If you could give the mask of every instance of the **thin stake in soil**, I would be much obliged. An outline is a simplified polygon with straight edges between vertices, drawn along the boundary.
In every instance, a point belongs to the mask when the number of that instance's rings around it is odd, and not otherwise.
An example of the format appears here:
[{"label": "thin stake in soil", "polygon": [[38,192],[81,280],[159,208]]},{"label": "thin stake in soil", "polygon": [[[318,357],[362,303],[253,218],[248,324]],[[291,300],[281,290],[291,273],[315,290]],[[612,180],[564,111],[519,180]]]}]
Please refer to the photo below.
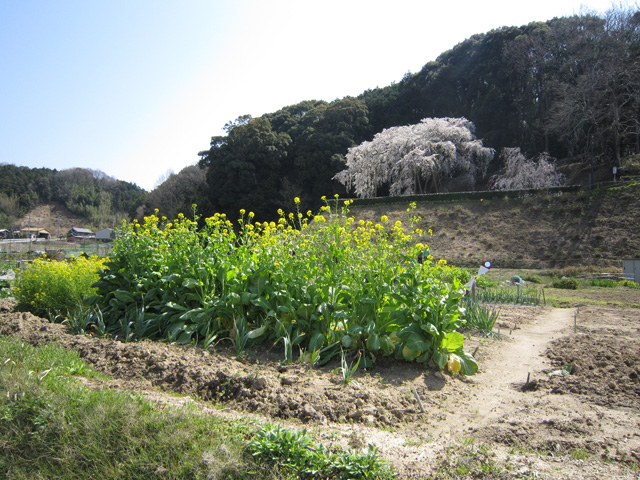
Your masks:
[{"label": "thin stake in soil", "polygon": [[425,409],[419,395],[417,391],[418,390],[414,388],[413,391],[419,405],[420,409],[422,413],[426,413]]}]

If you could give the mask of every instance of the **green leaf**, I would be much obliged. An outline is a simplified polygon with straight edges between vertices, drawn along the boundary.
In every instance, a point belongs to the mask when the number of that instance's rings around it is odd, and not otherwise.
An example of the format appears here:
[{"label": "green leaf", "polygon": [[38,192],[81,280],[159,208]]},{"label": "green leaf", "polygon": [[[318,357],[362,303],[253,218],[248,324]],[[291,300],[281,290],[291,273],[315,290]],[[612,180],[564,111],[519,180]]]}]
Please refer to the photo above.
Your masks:
[{"label": "green leaf", "polygon": [[203,308],[195,308],[184,313],[178,318],[181,320],[190,320],[200,313],[203,312]]},{"label": "green leaf", "polygon": [[187,278],[183,280],[182,287],[185,288],[190,288],[199,287],[203,286],[203,283],[199,280],[192,278]]},{"label": "green leaf", "polygon": [[180,336],[176,341],[176,343],[184,345],[187,344],[191,342],[192,333],[187,332],[183,332]]},{"label": "green leaf", "polygon": [[468,376],[473,375],[477,372],[478,368],[477,362],[473,356],[463,350],[455,351],[455,355],[459,357],[461,364],[460,374]]},{"label": "green leaf", "polygon": [[371,351],[377,351],[381,349],[381,343],[379,335],[374,333],[375,334],[371,334],[367,340],[366,345],[367,345],[367,349]]},{"label": "green leaf", "polygon": [[428,323],[420,326],[421,329],[427,333],[431,335],[436,336],[440,333],[439,332],[436,326],[430,323]]},{"label": "green leaf", "polygon": [[320,333],[315,333],[317,334],[314,334],[309,342],[309,350],[313,352],[314,352],[320,349],[324,346],[325,340],[326,340],[324,334]]},{"label": "green leaf", "polygon": [[169,327],[168,332],[168,337],[171,341],[177,337],[178,333],[182,332],[183,331],[185,327],[185,323],[183,322],[177,322]]},{"label": "green leaf", "polygon": [[444,353],[441,352],[436,350],[433,354],[433,359],[440,369],[443,370],[448,360],[448,354]]},{"label": "green leaf", "polygon": [[464,342],[464,337],[461,333],[457,332],[448,332],[444,337],[441,344],[440,348],[449,352],[454,352],[462,349]]},{"label": "green leaf", "polygon": [[383,335],[385,336],[380,337],[381,348],[385,355],[392,355],[395,350],[395,345],[388,335]]},{"label": "green leaf", "polygon": [[342,345],[346,348],[348,348],[352,345],[353,341],[353,338],[349,335],[344,335],[341,340]]},{"label": "green leaf", "polygon": [[258,297],[251,300],[251,303],[255,306],[259,307],[266,311],[270,311],[271,310],[271,306],[267,300],[263,297]]},{"label": "green leaf", "polygon": [[247,334],[247,338],[251,339],[255,339],[258,338],[263,335],[267,330],[267,326],[265,325],[261,327],[251,331]]},{"label": "green leaf", "polygon": [[188,308],[176,303],[172,302],[167,302],[165,306],[168,308],[182,311],[186,311],[189,309]]},{"label": "green leaf", "polygon": [[122,290],[115,290],[114,292],[113,290],[113,295],[121,302],[131,302],[134,300],[133,296],[130,292]]}]

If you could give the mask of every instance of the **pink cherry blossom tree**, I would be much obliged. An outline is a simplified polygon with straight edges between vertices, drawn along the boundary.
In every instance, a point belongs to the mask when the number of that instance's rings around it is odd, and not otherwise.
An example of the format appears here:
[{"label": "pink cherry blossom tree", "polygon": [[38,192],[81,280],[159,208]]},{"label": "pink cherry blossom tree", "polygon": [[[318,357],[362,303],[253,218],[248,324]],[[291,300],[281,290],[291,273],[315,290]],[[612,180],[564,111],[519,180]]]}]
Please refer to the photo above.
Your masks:
[{"label": "pink cherry blossom tree", "polygon": [[501,154],[502,159],[505,165],[504,172],[492,178],[492,188],[498,190],[510,190],[553,187],[563,185],[565,181],[565,176],[556,171],[556,168],[548,154],[544,153],[539,155],[537,159],[529,159],[517,148],[504,148]]},{"label": "pink cherry blossom tree", "polygon": [[362,198],[376,196],[379,186],[388,185],[391,196],[409,195],[419,193],[473,189],[478,181],[485,176],[489,162],[493,159],[494,150],[483,146],[481,141],[474,136],[474,124],[465,118],[425,118],[419,124],[388,128],[375,135],[372,141],[367,141],[355,147],[350,148],[346,156],[346,169],[338,173],[334,178]]}]

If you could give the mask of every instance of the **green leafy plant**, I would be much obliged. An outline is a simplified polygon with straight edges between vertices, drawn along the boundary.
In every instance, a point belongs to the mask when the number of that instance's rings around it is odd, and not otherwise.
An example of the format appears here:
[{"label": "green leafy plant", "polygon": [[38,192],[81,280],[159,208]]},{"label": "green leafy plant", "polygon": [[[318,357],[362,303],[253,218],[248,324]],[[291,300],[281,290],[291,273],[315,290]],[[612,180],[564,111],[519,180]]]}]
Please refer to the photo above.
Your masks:
[{"label": "green leafy plant", "polygon": [[8,298],[11,294],[11,284],[8,279],[3,279],[1,280],[0,281],[0,298]]},{"label": "green leafy plant", "polygon": [[439,347],[434,353],[434,362],[442,369],[446,367],[452,373],[464,375],[474,375],[477,371],[478,365],[473,356],[463,350],[463,346],[464,338],[462,334],[458,332],[450,332],[444,336]]},{"label": "green leafy plant", "polygon": [[592,278],[594,279],[586,279],[585,282],[586,285],[600,287],[610,288],[614,288],[618,286],[619,284],[616,280],[610,279],[598,279]]},{"label": "green leafy plant", "polygon": [[359,366],[362,357],[363,356],[359,355],[357,360],[351,365],[347,364],[346,356],[344,350],[342,350],[341,361],[341,366],[335,369],[332,373],[339,373],[341,376],[344,384],[347,385],[353,381],[353,377]]},{"label": "green leafy plant", "polygon": [[256,460],[295,472],[297,478],[310,478],[331,479],[335,478],[362,479],[393,479],[393,472],[390,466],[379,457],[375,448],[369,445],[366,449],[360,452],[353,450],[344,450],[337,448],[329,449],[322,444],[315,441],[307,434],[306,430],[298,431],[289,430],[277,425],[267,425],[261,429],[247,445],[247,450]]},{"label": "green leafy plant", "polygon": [[494,289],[490,288],[484,289],[479,289],[476,293],[476,300],[478,303],[495,304],[509,304],[538,305],[545,304],[546,301],[543,289],[521,287],[520,289],[515,288],[499,289]]},{"label": "green leafy plant", "polygon": [[478,332],[487,337],[498,335],[493,330],[495,323],[499,316],[499,310],[468,301],[466,304],[464,316],[465,322],[465,329],[478,331]]},{"label": "green leafy plant", "polygon": [[71,333],[85,335],[95,335],[99,337],[104,337],[107,335],[106,326],[101,312],[99,308],[96,307],[91,310],[86,312],[79,308],[70,314],[61,322],[68,325]]},{"label": "green leafy plant", "polygon": [[52,319],[74,314],[78,311],[84,314],[85,305],[84,300],[95,293],[93,285],[99,278],[99,270],[103,267],[104,259],[79,257],[68,261],[56,261],[45,259],[37,259],[25,267],[19,270],[15,278],[14,295],[18,303],[18,307],[39,316]]},{"label": "green leafy plant", "polygon": [[563,289],[570,289],[574,290],[577,289],[579,284],[577,279],[572,277],[561,277],[563,278],[553,280],[552,284],[554,288]]},{"label": "green leafy plant", "polygon": [[539,276],[534,274],[530,275],[528,275],[524,277],[524,280],[527,282],[538,284],[542,284],[543,283],[543,279]]},{"label": "green leafy plant", "polygon": [[[325,364],[342,350],[347,354],[361,353],[359,367],[369,367],[376,357],[396,355],[411,361],[428,362],[446,334],[459,328],[462,281],[468,280],[468,273],[442,262],[431,264],[427,246],[420,242],[426,233],[415,227],[414,204],[408,208],[408,227],[382,216],[379,223],[358,221],[348,215],[351,200],[341,202],[336,198],[334,203],[327,202],[318,214],[302,213],[297,198],[295,212],[286,214],[280,209],[278,222],[254,222],[254,214],[241,210],[237,225],[221,214],[202,220],[196,215],[190,220],[181,215],[173,221],[153,215],[145,218],[143,223],[124,224],[96,285],[97,295],[87,301],[100,306],[108,332],[130,339],[142,337],[209,346],[222,341],[230,341],[239,357],[247,349],[264,343],[275,344],[282,343],[285,363],[294,362],[294,351],[309,356],[315,365]],[[401,355],[405,347],[419,350],[419,355]]]}]

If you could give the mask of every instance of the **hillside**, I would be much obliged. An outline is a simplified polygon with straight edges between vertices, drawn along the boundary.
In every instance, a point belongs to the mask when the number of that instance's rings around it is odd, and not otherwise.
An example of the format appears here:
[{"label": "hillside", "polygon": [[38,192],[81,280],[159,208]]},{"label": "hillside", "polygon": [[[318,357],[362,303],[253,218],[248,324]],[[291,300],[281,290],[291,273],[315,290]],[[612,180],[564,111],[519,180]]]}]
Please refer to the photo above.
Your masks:
[{"label": "hillside", "polygon": [[68,231],[73,227],[90,228],[90,221],[86,218],[75,214],[59,203],[52,203],[37,206],[27,214],[17,220],[17,224],[21,227],[29,226],[46,229],[51,235],[53,239],[61,236],[65,236]]},{"label": "hillside", "polygon": [[[591,192],[565,193],[556,196],[544,195],[515,199],[468,201],[444,203],[418,203],[416,212],[422,219],[417,226],[425,230],[432,229],[433,235],[426,240],[434,257],[461,266],[473,267],[489,259],[498,267],[541,268],[581,265],[621,266],[621,259],[640,257],[640,238],[637,233],[638,218],[640,218],[640,184]],[[352,208],[351,213],[358,219],[379,221],[381,215],[388,215],[391,220],[407,218],[407,203],[401,202],[396,204]]]}]

